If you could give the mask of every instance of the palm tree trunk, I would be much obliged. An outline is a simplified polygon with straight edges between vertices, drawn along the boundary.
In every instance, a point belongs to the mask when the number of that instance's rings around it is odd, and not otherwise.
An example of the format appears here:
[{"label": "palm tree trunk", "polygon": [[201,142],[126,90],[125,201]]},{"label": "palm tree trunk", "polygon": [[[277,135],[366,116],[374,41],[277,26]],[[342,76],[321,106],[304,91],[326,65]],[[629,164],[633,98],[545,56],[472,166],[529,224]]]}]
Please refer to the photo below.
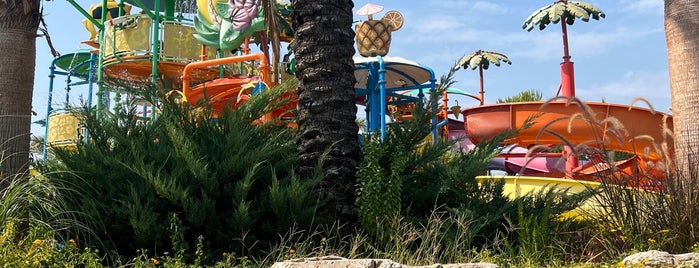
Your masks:
[{"label": "palm tree trunk", "polygon": [[2,0],[0,4],[0,153],[0,188],[4,188],[15,175],[26,172],[28,168],[32,96],[35,69],[36,49],[35,43],[40,16],[40,0]]},{"label": "palm tree trunk", "polygon": [[[699,148],[699,121],[695,118],[699,110],[699,0],[665,0],[665,27],[668,52],[668,59],[672,104],[676,157],[676,163],[681,173],[697,169]],[[693,176],[683,176],[688,179]]]},{"label": "palm tree trunk", "polygon": [[[292,2],[293,10],[292,17],[295,31],[295,41],[291,44],[297,60],[296,75],[300,82],[298,90],[298,123],[300,136],[297,142],[298,162],[298,171],[305,176],[310,176],[319,161],[323,161],[323,177],[320,186],[323,197],[331,199],[326,211],[334,214],[345,220],[353,220],[355,215],[354,202],[354,186],[356,182],[355,176],[361,156],[361,149],[358,143],[358,127],[356,123],[356,112],[354,88],[355,80],[353,73],[354,33],[351,27],[353,2],[349,0],[297,0]],[[328,156],[321,159],[326,151]]]}]

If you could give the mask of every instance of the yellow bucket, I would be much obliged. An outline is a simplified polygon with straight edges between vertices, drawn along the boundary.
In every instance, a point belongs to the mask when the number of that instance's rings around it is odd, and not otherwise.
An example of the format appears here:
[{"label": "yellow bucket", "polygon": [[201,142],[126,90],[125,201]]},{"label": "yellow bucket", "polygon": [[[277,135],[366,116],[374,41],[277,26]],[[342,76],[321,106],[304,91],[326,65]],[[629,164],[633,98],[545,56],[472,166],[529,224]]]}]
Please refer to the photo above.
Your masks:
[{"label": "yellow bucket", "polygon": [[55,147],[75,146],[80,137],[79,124],[79,120],[73,113],[67,112],[53,113],[49,117],[47,126],[48,130],[46,139],[47,145]]}]

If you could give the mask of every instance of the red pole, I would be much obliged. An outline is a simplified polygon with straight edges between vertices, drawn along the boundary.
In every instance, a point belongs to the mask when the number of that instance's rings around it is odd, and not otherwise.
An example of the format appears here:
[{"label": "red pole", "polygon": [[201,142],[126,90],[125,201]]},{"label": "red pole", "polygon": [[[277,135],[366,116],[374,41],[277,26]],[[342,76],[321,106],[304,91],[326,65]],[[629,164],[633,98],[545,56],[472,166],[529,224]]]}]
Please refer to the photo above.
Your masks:
[{"label": "red pole", "polygon": [[[567,35],[567,26],[565,17],[562,17],[560,22],[562,26],[562,34],[564,50],[563,62],[561,64],[561,96],[568,97],[575,97],[575,90],[574,67],[573,62],[570,61],[569,49]],[[566,178],[572,178],[573,170],[579,166],[579,160],[573,147],[568,146],[564,146],[564,155],[567,155],[565,164],[566,174]],[[567,0],[563,0],[566,4]]]},{"label": "red pole", "polygon": [[561,96],[568,97],[575,97],[575,92],[574,69],[574,63],[570,61],[566,62],[565,61],[560,64],[561,72]]},{"label": "red pole", "polygon": [[480,98],[480,105],[483,105],[484,103],[484,86],[483,75],[483,71],[482,64],[479,64],[480,85],[480,92],[479,90]]},{"label": "red pole", "polygon": [[570,61],[571,56],[569,55],[569,51],[567,35],[567,28],[565,18],[561,18],[562,32],[564,51],[563,61],[561,64],[561,96],[568,97],[575,97],[574,69],[573,62]]}]

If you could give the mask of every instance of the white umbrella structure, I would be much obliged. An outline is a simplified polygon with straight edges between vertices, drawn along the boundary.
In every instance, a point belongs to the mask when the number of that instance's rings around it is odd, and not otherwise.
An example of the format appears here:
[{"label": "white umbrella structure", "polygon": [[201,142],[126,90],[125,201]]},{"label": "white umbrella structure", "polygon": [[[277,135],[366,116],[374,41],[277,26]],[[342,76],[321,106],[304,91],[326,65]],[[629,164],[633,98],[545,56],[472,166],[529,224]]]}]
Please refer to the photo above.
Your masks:
[{"label": "white umbrella structure", "polygon": [[368,3],[365,5],[356,12],[357,15],[364,15],[368,16],[368,20],[373,20],[373,19],[372,15],[382,11],[385,7],[377,5],[374,4]]}]

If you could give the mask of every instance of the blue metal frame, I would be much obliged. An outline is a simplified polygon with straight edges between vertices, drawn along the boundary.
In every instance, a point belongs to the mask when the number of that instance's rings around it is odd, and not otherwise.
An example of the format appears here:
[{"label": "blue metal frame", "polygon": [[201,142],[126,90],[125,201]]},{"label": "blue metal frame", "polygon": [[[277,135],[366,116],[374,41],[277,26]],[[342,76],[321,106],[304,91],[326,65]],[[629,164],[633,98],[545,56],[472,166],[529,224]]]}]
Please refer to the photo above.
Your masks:
[{"label": "blue metal frame", "polygon": [[[422,102],[424,95],[422,90],[427,88],[431,92],[435,92],[436,80],[434,72],[431,68],[418,64],[416,67],[420,68],[430,73],[430,78],[427,84],[421,84],[412,77],[392,66],[399,64],[404,65],[404,63],[385,62],[383,57],[378,56],[375,61],[371,61],[355,65],[355,70],[367,70],[368,74],[367,84],[355,86],[355,94],[358,96],[365,96],[366,104],[366,117],[367,121],[366,128],[366,132],[380,131],[382,140],[385,140],[386,120],[386,110],[388,104],[398,104],[410,102]],[[412,86],[391,87],[387,87],[385,78],[388,71],[401,75],[404,80],[412,82]],[[411,90],[409,89],[421,89],[418,97],[407,96],[397,93],[397,91]],[[437,138],[437,117],[435,116],[432,123],[433,127],[433,137]],[[399,99],[390,103],[386,102],[387,97],[396,97]],[[436,99],[432,104],[433,109],[437,108]]]},{"label": "blue metal frame", "polygon": [[[55,110],[52,106],[53,97],[54,81],[56,75],[61,75],[66,76],[66,87],[68,88],[72,86],[83,85],[88,84],[88,95],[87,102],[88,110],[92,105],[92,90],[93,92],[95,62],[98,58],[96,54],[93,53],[88,60],[79,63],[65,71],[56,71],[56,62],[62,57],[56,57],[52,62],[50,67],[49,82],[49,89],[47,99],[47,110],[45,118],[45,129],[42,153],[42,161],[46,162],[47,156],[47,142],[49,127],[49,119],[50,115],[59,110]],[[87,75],[75,73],[76,70],[84,66],[85,64],[89,64],[89,70]],[[72,76],[80,78],[83,81],[71,82],[70,77]],[[65,102],[69,103],[69,95],[66,91]],[[89,138],[89,133],[86,133],[86,138]]]}]

